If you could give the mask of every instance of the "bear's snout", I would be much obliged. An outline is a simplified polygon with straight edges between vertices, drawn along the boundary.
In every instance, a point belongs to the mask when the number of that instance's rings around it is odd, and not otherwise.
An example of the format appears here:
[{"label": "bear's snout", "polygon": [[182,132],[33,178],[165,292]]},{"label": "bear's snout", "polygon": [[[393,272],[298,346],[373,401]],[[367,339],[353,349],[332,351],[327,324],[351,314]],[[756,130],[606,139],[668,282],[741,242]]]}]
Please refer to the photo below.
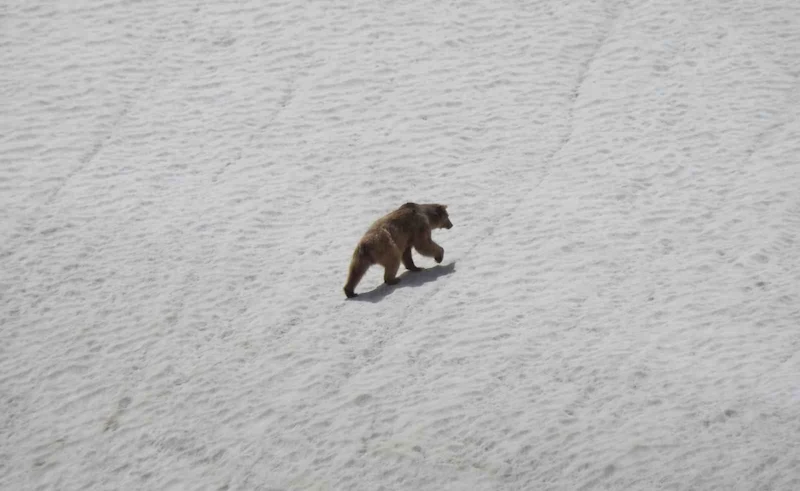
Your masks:
[{"label": "bear's snout", "polygon": [[448,219],[446,223],[445,222],[445,227],[446,229],[450,229],[454,226],[453,225],[449,219]]}]

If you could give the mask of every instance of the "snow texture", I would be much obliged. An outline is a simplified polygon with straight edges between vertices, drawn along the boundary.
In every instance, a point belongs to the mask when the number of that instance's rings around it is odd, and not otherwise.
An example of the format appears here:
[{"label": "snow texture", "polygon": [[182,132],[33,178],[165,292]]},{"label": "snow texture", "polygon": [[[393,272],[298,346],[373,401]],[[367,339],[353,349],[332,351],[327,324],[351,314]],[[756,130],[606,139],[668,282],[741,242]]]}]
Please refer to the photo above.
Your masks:
[{"label": "snow texture", "polygon": [[[0,6],[0,476],[1,490],[208,489],[501,490],[793,490],[800,489],[800,119],[800,3],[794,0],[298,1],[225,0],[73,1],[12,0]],[[407,201],[445,203],[456,226],[433,234],[446,251],[442,265],[416,255],[424,273],[404,273],[398,287],[383,287],[381,268],[372,268],[349,301],[341,290],[356,241],[374,219]]]}]

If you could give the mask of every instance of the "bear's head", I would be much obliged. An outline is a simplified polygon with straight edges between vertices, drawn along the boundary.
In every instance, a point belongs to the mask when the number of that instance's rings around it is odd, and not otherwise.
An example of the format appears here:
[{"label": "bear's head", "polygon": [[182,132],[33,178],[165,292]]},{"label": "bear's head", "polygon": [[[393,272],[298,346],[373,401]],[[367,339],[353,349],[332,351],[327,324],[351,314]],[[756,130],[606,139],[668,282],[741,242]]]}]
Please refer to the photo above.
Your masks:
[{"label": "bear's head", "polygon": [[453,225],[449,218],[447,210],[447,205],[433,204],[435,205],[431,205],[429,216],[430,221],[433,228],[444,228],[449,229],[453,227]]}]

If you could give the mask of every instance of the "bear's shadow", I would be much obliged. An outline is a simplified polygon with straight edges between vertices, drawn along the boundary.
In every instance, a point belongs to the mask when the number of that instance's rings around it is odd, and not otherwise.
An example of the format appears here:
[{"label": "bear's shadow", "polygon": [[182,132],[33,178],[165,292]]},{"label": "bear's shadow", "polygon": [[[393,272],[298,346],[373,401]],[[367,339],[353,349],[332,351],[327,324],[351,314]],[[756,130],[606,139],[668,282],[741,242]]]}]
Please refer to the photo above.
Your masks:
[{"label": "bear's shadow", "polygon": [[370,291],[358,294],[358,296],[347,300],[358,301],[378,302],[396,290],[402,288],[419,286],[429,282],[434,281],[443,276],[447,276],[455,271],[455,261],[445,265],[438,265],[430,268],[426,268],[416,272],[406,271],[399,276],[400,282],[394,285],[387,285],[383,283],[376,288]]}]

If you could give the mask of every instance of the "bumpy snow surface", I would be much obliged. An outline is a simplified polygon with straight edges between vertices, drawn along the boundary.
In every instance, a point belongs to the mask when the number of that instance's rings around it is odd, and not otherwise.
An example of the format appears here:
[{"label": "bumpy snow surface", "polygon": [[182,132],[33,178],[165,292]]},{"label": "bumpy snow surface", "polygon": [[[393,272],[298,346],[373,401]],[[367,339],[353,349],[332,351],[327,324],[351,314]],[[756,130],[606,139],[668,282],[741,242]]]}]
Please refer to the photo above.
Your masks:
[{"label": "bumpy snow surface", "polygon": [[[180,0],[54,2],[13,0],[0,7],[0,323],[0,488],[4,490],[264,489],[375,490],[710,490],[800,490],[800,2],[793,0],[422,1]],[[404,273],[398,287],[382,286],[382,269],[372,268],[357,289],[361,297],[347,301],[342,290],[352,250],[371,221],[407,201],[445,203],[455,227],[433,233],[446,252],[442,264],[415,254],[423,273]]]}]

